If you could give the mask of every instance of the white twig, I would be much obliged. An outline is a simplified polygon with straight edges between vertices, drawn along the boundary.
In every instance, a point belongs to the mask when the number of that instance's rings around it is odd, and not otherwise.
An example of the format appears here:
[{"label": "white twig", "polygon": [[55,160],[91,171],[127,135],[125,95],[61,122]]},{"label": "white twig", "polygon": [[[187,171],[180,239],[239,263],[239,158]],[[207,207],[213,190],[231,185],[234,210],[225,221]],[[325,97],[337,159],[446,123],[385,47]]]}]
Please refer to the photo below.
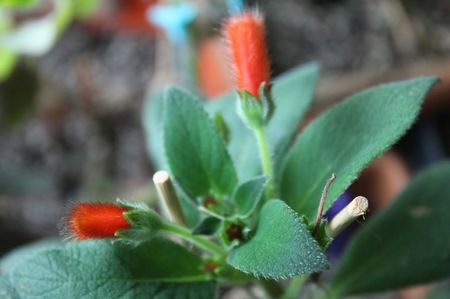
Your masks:
[{"label": "white twig", "polygon": [[340,233],[345,228],[359,217],[363,215],[367,212],[369,205],[367,198],[359,196],[355,198],[343,209],[329,222],[326,228],[327,234],[332,237],[334,237]]},{"label": "white twig", "polygon": [[186,220],[182,211],[179,200],[177,196],[169,174],[165,171],[157,171],[153,177],[153,181],[156,187],[163,209],[170,221],[182,225],[186,225]]}]

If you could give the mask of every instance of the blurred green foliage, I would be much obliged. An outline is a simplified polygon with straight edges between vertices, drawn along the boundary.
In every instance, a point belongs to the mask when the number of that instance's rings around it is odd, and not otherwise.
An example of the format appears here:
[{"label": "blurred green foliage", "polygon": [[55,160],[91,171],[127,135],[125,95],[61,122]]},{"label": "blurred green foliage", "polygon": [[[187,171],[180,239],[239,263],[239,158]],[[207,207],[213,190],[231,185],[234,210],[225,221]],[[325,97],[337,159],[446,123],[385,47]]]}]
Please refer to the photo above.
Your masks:
[{"label": "blurred green foliage", "polygon": [[[45,2],[41,0],[0,0],[0,82],[6,80],[13,70],[20,55],[35,56],[40,56],[48,52],[61,34],[74,19],[83,19],[87,17],[98,8],[102,0],[53,0],[50,10],[46,12]],[[17,14],[25,16],[24,19],[19,22],[15,19]],[[40,16],[36,18],[32,13],[34,13]]]}]

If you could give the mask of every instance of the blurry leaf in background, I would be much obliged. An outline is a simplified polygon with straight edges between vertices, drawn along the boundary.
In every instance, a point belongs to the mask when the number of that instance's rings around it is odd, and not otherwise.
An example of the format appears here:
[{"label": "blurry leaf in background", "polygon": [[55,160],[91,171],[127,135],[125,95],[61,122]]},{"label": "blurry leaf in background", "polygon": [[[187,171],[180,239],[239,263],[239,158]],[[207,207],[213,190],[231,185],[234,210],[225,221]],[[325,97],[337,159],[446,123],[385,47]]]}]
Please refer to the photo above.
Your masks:
[{"label": "blurry leaf in background", "polygon": [[55,9],[53,13],[54,25],[56,29],[57,35],[61,34],[68,25],[75,19],[83,19],[89,16],[99,8],[103,0],[54,0]]},{"label": "blurry leaf in background", "polygon": [[423,101],[428,92],[437,83],[437,77],[425,77],[416,79],[385,84],[365,90],[354,95],[325,112],[315,120],[300,134],[285,160],[281,181],[281,197],[297,212],[303,214],[310,220],[315,216],[323,187],[332,173],[336,173],[336,179],[330,189],[325,206],[326,210],[334,200],[348,187],[366,165],[381,154],[398,140],[414,122],[420,110]]},{"label": "blurry leaf in background", "polygon": [[0,48],[0,82],[1,82],[7,78],[14,68],[16,64],[17,60],[17,54],[10,50],[2,48]]},{"label": "blurry leaf in background", "polygon": [[163,135],[163,112],[164,106],[163,95],[163,91],[158,91],[148,95],[145,100],[143,109],[142,120],[146,138],[147,147],[147,151],[156,169],[160,170],[164,169],[167,170],[164,154]]},{"label": "blurry leaf in background", "polygon": [[14,22],[14,14],[15,10],[19,11],[23,6],[27,7],[36,4],[34,8],[38,11],[47,9],[44,2],[40,2],[33,0],[0,0],[0,81],[6,79],[12,69],[19,54],[34,56],[39,56],[48,52],[53,46],[57,38],[70,23],[75,18],[84,18],[88,16],[99,7],[102,0],[53,0],[53,10],[38,18],[29,18],[13,26]]},{"label": "blurry leaf in background", "polygon": [[450,281],[448,281],[441,284],[439,284],[424,298],[427,299],[446,299],[450,298]]},{"label": "blurry leaf in background", "polygon": [[72,4],[74,7],[75,15],[79,18],[85,18],[92,14],[92,12],[93,12],[99,8],[103,0],[72,0]]},{"label": "blurry leaf in background", "polygon": [[39,1],[37,0],[0,0],[0,6],[13,7],[19,7],[30,6],[37,3]]},{"label": "blurry leaf in background", "polygon": [[0,105],[2,109],[3,117],[7,125],[13,125],[17,124],[23,120],[34,111],[36,103],[36,94],[38,87],[38,79],[34,70],[24,65],[20,65],[13,71],[8,79],[2,83],[2,101]]},{"label": "blurry leaf in background", "polygon": [[450,190],[448,186],[450,175],[450,161],[431,168],[418,175],[402,193],[384,210],[375,216],[359,231],[346,250],[331,287],[331,292],[339,297],[349,295],[377,292],[440,280],[450,277],[450,240],[449,236],[450,220]]}]

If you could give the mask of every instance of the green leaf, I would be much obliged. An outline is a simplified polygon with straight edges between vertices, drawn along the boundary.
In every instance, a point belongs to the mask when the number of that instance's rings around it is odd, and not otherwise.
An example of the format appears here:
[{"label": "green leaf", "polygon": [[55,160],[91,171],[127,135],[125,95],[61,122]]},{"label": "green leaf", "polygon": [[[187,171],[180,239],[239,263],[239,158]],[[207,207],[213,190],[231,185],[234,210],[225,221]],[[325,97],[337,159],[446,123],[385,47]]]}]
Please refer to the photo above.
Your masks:
[{"label": "green leaf", "polygon": [[19,296],[25,298],[159,298],[163,299],[182,298],[200,298],[209,299],[214,297],[214,282],[206,281],[207,277],[199,269],[201,263],[200,259],[177,244],[163,239],[154,239],[135,247],[127,246],[118,242],[113,243],[109,241],[85,241],[68,244],[63,248],[46,251],[34,256],[11,273],[10,282]]},{"label": "green leaf", "polygon": [[16,294],[14,289],[10,284],[8,277],[8,276],[3,275],[5,276],[0,276],[0,298],[5,299],[20,299],[17,294]]},{"label": "green leaf", "polygon": [[163,135],[163,107],[164,109],[163,92],[156,92],[151,94],[145,99],[144,104],[142,118],[143,125],[147,143],[147,147],[148,153],[156,169],[167,169],[164,156]]},{"label": "green leaf", "polygon": [[218,219],[213,217],[206,217],[197,225],[194,228],[192,232],[193,234],[210,235],[214,234],[219,228],[221,223],[222,222]]},{"label": "green leaf", "polygon": [[237,187],[233,195],[233,200],[238,210],[238,214],[244,217],[248,217],[255,209],[262,198],[263,193],[268,180],[266,176],[260,176],[249,180],[243,183]]},{"label": "green leaf", "polygon": [[273,97],[275,101],[275,112],[268,126],[267,131],[268,136],[272,149],[274,165],[276,174],[280,173],[279,172],[282,160],[292,142],[296,132],[297,132],[304,115],[311,105],[319,76],[319,68],[317,64],[313,63],[309,63],[293,69],[279,77],[275,80],[273,88]]},{"label": "green leaf", "polygon": [[72,2],[72,4],[74,7],[76,17],[81,18],[81,19],[86,18],[99,8],[101,6],[102,2],[101,0],[77,0]]},{"label": "green leaf", "polygon": [[208,195],[212,192],[222,195],[232,194],[237,182],[237,177],[233,164],[222,139],[218,133],[214,124],[203,109],[200,103],[189,93],[179,88],[169,87],[165,94],[164,121],[164,142],[167,159],[171,172],[184,190],[191,196],[197,196]]},{"label": "green leaf", "polygon": [[216,113],[214,117],[214,121],[217,129],[223,139],[225,143],[228,143],[229,141],[229,130],[227,125],[225,121],[220,113]]},{"label": "green leaf", "polygon": [[15,66],[18,58],[17,54],[10,50],[2,48],[0,48],[0,82],[3,81],[8,78],[9,74],[11,73]]},{"label": "green leaf", "polygon": [[63,243],[59,240],[55,239],[45,239],[26,245],[19,247],[3,256],[0,261],[0,273],[7,273],[11,271],[22,263],[28,259],[41,252],[47,250],[55,248],[61,247]]},{"label": "green leaf", "polygon": [[0,6],[11,7],[25,7],[33,5],[37,3],[37,0],[0,0]]},{"label": "green leaf", "polygon": [[[164,103],[163,92],[154,92],[149,95],[145,101],[143,110],[142,119],[147,145],[147,151],[155,168],[159,170],[168,170],[167,162],[165,160],[164,151],[163,128],[163,119]],[[190,226],[196,225],[199,219],[198,211],[192,202],[190,198],[181,192],[179,186],[175,186],[183,211]]]},{"label": "green leaf", "polygon": [[262,208],[256,234],[247,242],[237,248],[233,249],[228,259],[228,263],[239,270],[258,276],[262,276],[266,278],[281,279],[295,276],[300,274],[318,272],[327,269],[328,265],[325,257],[318,244],[311,236],[306,226],[299,218],[295,212],[281,200],[270,200]]},{"label": "green leaf", "polygon": [[450,240],[449,236],[450,218],[450,190],[448,186],[450,175],[450,163],[448,162],[431,168],[415,178],[407,188],[392,204],[369,221],[358,233],[349,245],[332,284],[332,292],[340,296],[382,291],[435,281],[450,276]]},{"label": "green leaf", "polygon": [[337,178],[331,187],[327,198],[325,208],[329,207],[334,200],[348,187],[366,165],[381,154],[402,136],[412,124],[417,116],[424,98],[437,79],[432,77],[411,80],[381,85],[354,95],[327,111],[309,125],[299,137],[285,160],[281,183],[281,196],[296,211],[307,216],[309,220],[314,218],[321,195],[322,189],[329,177],[334,172]]},{"label": "green leaf", "polygon": [[[281,160],[291,142],[293,137],[299,126],[304,114],[310,105],[312,101],[319,70],[317,64],[308,64],[297,67],[277,78],[273,82],[272,94],[275,105],[275,111],[267,127],[268,133],[268,138],[273,156],[275,171],[277,173],[281,164]],[[240,178],[246,180],[261,174],[261,167],[258,150],[255,138],[252,132],[242,121],[238,116],[236,112],[236,94],[233,92],[223,97],[210,101],[207,107],[212,116],[217,112],[221,112],[223,117],[228,125],[230,130],[230,141],[228,147]]]}]

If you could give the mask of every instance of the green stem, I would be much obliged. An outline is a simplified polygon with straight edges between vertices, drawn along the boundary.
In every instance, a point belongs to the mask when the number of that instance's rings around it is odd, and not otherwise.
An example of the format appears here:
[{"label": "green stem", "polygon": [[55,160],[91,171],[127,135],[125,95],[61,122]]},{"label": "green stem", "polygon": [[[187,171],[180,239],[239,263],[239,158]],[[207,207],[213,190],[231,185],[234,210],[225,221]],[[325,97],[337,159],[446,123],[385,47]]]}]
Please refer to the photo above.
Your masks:
[{"label": "green stem", "polygon": [[289,283],[281,299],[295,299],[299,298],[300,291],[303,286],[307,276],[303,275],[304,276],[298,276],[293,278]]},{"label": "green stem", "polygon": [[226,255],[226,253],[222,247],[215,243],[200,236],[195,235],[194,236],[190,230],[181,226],[165,223],[162,228],[167,232],[173,233],[177,235],[181,238],[197,246],[198,247],[207,251],[214,255],[218,256],[223,259]]},{"label": "green stem", "polygon": [[273,184],[274,175],[272,163],[270,153],[267,137],[264,127],[260,127],[254,129],[259,149],[261,160],[264,175],[268,176],[268,181],[266,189],[266,199],[273,198],[274,194],[274,182]]}]

